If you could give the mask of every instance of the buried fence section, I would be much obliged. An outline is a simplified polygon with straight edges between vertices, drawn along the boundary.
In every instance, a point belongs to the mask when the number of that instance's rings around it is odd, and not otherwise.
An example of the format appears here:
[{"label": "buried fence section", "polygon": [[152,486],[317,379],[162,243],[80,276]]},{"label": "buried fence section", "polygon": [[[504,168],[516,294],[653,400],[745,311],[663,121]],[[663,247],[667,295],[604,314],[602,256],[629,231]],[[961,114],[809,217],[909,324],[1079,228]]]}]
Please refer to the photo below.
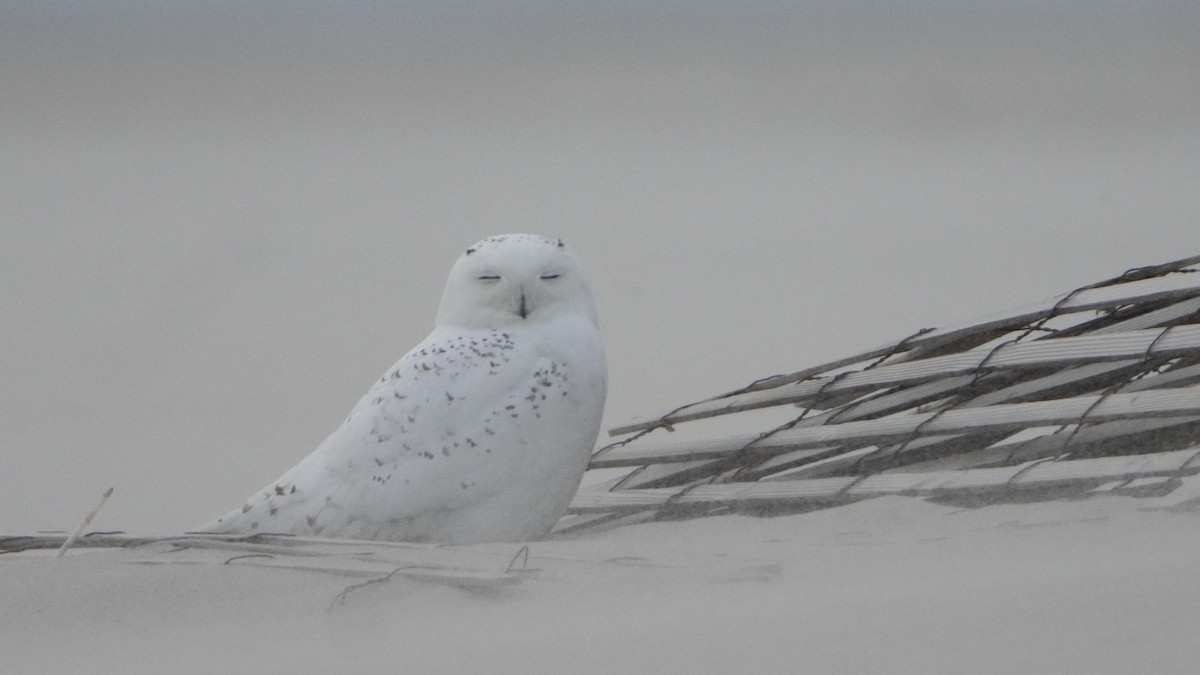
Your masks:
[{"label": "buried fence section", "polygon": [[[1200,260],[1199,256],[1125,273],[1037,304],[945,329],[923,329],[899,341],[820,366],[760,379],[738,390],[679,407],[655,419],[623,426],[610,432],[616,439],[593,454],[591,470],[629,468],[627,476],[578,493],[569,520],[599,522],[634,513],[703,505],[832,504],[879,494],[997,493],[1058,486],[1093,487],[1098,481],[1154,479],[1200,471],[1200,370]],[[783,423],[749,433],[689,435],[689,440],[673,440],[674,429],[703,420],[719,428],[721,419],[770,408],[794,413]]]}]

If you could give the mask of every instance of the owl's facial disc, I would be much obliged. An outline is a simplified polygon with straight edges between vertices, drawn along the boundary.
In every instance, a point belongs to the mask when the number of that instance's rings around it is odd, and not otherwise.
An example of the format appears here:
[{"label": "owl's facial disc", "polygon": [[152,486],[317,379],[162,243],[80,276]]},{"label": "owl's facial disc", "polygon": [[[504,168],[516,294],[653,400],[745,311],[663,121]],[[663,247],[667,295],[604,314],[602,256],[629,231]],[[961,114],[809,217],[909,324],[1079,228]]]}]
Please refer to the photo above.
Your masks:
[{"label": "owl's facial disc", "polygon": [[460,326],[493,327],[516,323],[548,321],[571,315],[582,316],[595,323],[595,309],[588,283],[572,253],[557,241],[533,235],[502,235],[483,240],[467,251],[456,264],[446,288],[438,319],[439,325],[451,324]]}]

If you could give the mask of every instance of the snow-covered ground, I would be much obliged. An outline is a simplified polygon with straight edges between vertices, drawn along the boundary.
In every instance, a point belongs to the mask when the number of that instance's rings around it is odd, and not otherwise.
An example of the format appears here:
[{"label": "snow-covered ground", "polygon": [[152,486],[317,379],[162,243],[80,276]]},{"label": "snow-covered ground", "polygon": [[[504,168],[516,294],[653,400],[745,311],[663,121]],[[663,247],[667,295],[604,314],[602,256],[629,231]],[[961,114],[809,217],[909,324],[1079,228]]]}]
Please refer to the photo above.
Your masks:
[{"label": "snow-covered ground", "polygon": [[814,366],[912,334],[1047,298],[1135,267],[1195,254],[1200,203],[1200,15],[1194,2],[1141,0],[986,3],[974,0],[695,3],[670,0],[591,2],[157,2],[89,3],[18,0],[0,12],[0,532],[72,528],[108,486],[117,488],[96,528],[176,532],[223,514],[317,447],[383,370],[429,333],[449,267],[465,246],[495,232],[532,231],[565,238],[593,273],[611,376],[606,429],[775,374]]},{"label": "snow-covered ground", "polygon": [[[286,560],[245,557],[226,551],[168,553],[165,546],[126,550],[73,550],[57,561],[46,551],[0,555],[0,647],[6,672],[105,673],[156,672],[187,673],[730,673],[1190,673],[1200,655],[1194,632],[1200,621],[1200,586],[1194,579],[1200,555],[1200,510],[1184,499],[1197,489],[1186,487],[1162,498],[1105,497],[963,509],[904,497],[883,498],[801,515],[771,518],[728,516],[630,525],[532,544],[519,583],[490,590],[470,590],[400,577],[343,591],[365,579],[253,564]],[[517,543],[413,549],[412,563],[502,573],[521,549]]]},{"label": "snow-covered ground", "polygon": [[[568,239],[594,274],[611,374],[608,428],[780,372],[799,370],[932,327],[1039,300],[1135,267],[1195,254],[1200,203],[1200,15],[1192,2],[1142,0],[989,3],[958,0],[807,2],[429,2],[93,3],[23,0],[0,7],[0,536],[75,525],[109,485],[117,490],[92,527],[170,534],[223,513],[316,447],[381,371],[428,333],[449,264],[471,241],[502,231],[535,231]],[[266,558],[146,549],[0,555],[0,673],[419,673],[423,672],[1194,673],[1200,512],[1164,509],[1167,500],[1108,497],[966,510],[898,497],[774,520],[736,517],[632,525],[534,544],[521,583],[485,594],[398,577],[338,595],[364,578],[263,567]],[[518,545],[421,549],[420,559],[499,575]]]}]

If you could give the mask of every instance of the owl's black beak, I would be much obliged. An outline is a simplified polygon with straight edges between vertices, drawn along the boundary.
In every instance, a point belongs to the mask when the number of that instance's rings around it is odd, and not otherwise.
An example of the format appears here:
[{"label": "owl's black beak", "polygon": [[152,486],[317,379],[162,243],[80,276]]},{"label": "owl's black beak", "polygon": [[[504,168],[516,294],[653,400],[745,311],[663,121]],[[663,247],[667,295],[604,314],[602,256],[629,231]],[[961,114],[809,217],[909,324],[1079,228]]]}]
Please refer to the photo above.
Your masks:
[{"label": "owl's black beak", "polygon": [[520,298],[520,304],[518,312],[522,319],[526,319],[528,315],[528,311],[525,294],[523,290],[522,290]]}]

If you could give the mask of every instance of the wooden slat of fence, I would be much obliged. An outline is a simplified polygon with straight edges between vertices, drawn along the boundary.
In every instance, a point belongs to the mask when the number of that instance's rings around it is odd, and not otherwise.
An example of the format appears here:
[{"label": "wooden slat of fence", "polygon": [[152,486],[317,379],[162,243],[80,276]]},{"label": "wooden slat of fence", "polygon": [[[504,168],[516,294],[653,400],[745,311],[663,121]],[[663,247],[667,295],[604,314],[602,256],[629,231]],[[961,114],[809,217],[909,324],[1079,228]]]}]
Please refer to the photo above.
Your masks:
[{"label": "wooden slat of fence", "polygon": [[[794,424],[798,428],[827,424],[834,415],[839,422],[876,417],[901,410],[942,397],[973,382],[976,378],[966,375],[921,384],[881,396],[862,401],[851,406],[809,416]],[[630,475],[627,482],[618,487],[624,489],[677,485],[718,473],[727,467],[727,463],[718,460],[728,457],[728,453],[703,454],[703,449],[697,459],[648,465],[636,475]],[[807,449],[788,454],[787,460],[773,463],[770,471],[778,471],[802,462],[810,462],[825,458],[841,448],[836,447]],[[673,446],[686,453],[690,443],[680,443]],[[604,448],[599,456],[616,444]],[[593,464],[589,468],[600,468],[601,465]]]},{"label": "wooden slat of fence", "polygon": [[[1044,396],[1046,392],[1057,390],[1086,381],[1091,378],[1121,371],[1137,361],[1123,361],[1110,363],[1088,364],[1020,383],[977,397],[958,406],[962,408],[974,408],[1017,400],[1033,395]],[[801,478],[810,473],[819,475],[834,469],[847,467],[858,462],[859,457],[848,457],[840,463],[834,457],[808,471],[796,466],[805,463],[807,451],[801,450],[771,457],[752,470],[743,473],[744,477],[768,480]],[[1147,430],[1189,423],[1193,418],[1186,417],[1175,420],[1130,420],[1090,425],[1076,434],[1071,442],[1082,445],[1102,440],[1108,435],[1119,436],[1134,433],[1133,428]],[[1125,383],[1119,391],[1126,393],[1190,384],[1200,380],[1200,364],[1171,370]],[[894,454],[902,449],[907,456],[928,456],[935,446],[951,444],[961,436],[952,434],[928,436],[872,453],[875,463],[890,461]],[[1015,451],[1012,447],[1000,452],[984,451],[996,439],[974,435],[972,439],[980,449],[961,454],[960,468],[1001,460]],[[1066,436],[1056,438],[1048,436],[1025,442],[1018,456],[1029,459],[1057,454],[1062,449]],[[921,462],[923,464],[944,462],[940,456]],[[768,475],[783,470],[789,471],[786,477]]]},{"label": "wooden slat of fence", "polygon": [[682,491],[670,489],[636,490],[578,495],[570,510],[578,513],[662,508],[670,504],[687,506],[766,502],[782,503],[835,502],[892,494],[925,495],[1005,489],[1017,490],[1073,483],[1089,484],[1112,480],[1167,475],[1187,475],[1200,473],[1200,446],[1177,451],[1057,462],[1038,461],[1016,466],[930,473],[908,473],[882,474],[864,477],[849,476],[790,481],[734,483],[699,485]]},{"label": "wooden slat of fence", "polygon": [[[908,408],[943,396],[971,383],[976,378],[968,375],[925,383],[896,392],[864,401],[849,407],[810,416],[796,423],[794,427],[799,428],[827,424],[835,414],[839,422],[870,418]],[[649,466],[639,475],[630,477],[629,482],[620,486],[629,489],[644,486],[674,485],[701,476],[719,472],[725,465],[712,459],[726,456],[726,452],[715,455],[700,454],[698,459],[682,462],[683,466],[674,462]],[[800,460],[811,461],[828,456],[830,451],[837,451],[837,447],[801,450],[788,460],[792,464]],[[674,446],[685,452],[690,443],[681,443]],[[590,468],[599,468],[600,465],[593,464]]]},{"label": "wooden slat of fence", "polygon": [[1200,389],[1153,391],[1105,396],[1095,395],[1026,403],[1000,404],[983,408],[946,410],[941,412],[899,415],[834,425],[788,429],[767,437],[745,434],[725,438],[645,448],[630,446],[615,447],[593,457],[592,466],[597,468],[717,458],[740,452],[751,443],[756,451],[809,448],[828,445],[877,443],[936,434],[1017,430],[1025,427],[1076,423],[1086,412],[1088,421],[1097,422],[1134,416],[1167,417],[1200,414]]},{"label": "wooden slat of fence", "polygon": [[1128,394],[1094,395],[1025,403],[999,404],[982,408],[953,409],[939,412],[902,415],[829,426],[786,430],[754,443],[757,449],[822,445],[849,440],[881,439],[930,434],[1018,429],[1033,426],[1076,423],[1087,413],[1087,421],[1095,422],[1139,416],[1166,417],[1200,414],[1200,389],[1149,391]]},{"label": "wooden slat of fence", "polygon": [[698,461],[645,465],[641,469],[627,475],[614,489],[630,489],[675,486],[719,473],[727,467],[725,462],[718,460],[696,460]]},{"label": "wooden slat of fence", "polygon": [[1200,382],[1200,363],[1188,366],[1175,368],[1153,376],[1140,379],[1130,383],[1122,388],[1123,392],[1127,393],[1157,388],[1190,386]]},{"label": "wooden slat of fence", "polygon": [[651,464],[663,462],[687,462],[722,458],[738,452],[758,438],[759,434],[743,434],[734,436],[676,443],[667,443],[646,447],[632,445],[628,446],[611,447],[596,454],[591,458],[589,467],[594,469]]},{"label": "wooden slat of fence", "polygon": [[[977,380],[973,374],[932,381],[869,401],[845,411],[833,410],[812,418],[815,423],[824,423],[824,419],[836,415],[841,422],[876,415],[877,411],[895,410],[933,400],[939,394],[946,394]],[[962,407],[975,407],[1014,400],[1060,386],[1106,375],[1141,363],[1140,358],[1106,363],[1086,364],[1047,377],[1023,382],[1011,387],[977,397]],[[1096,329],[1090,334],[1099,335],[1141,330],[1192,315],[1200,311],[1200,296],[1111,325]]]},{"label": "wooden slat of fence", "polygon": [[923,459],[969,453],[972,448],[987,447],[1010,436],[1012,432],[992,430],[984,433],[925,435],[911,440],[907,439],[889,444],[867,446],[869,452],[855,450],[838,455],[832,455],[818,462],[804,464],[759,478],[765,481],[807,479],[849,472],[857,474],[881,472],[891,468],[899,468],[910,462],[915,463]]},{"label": "wooden slat of fence", "polygon": [[1185,416],[1174,418],[1139,419],[1116,420],[1083,427],[1073,434],[1066,430],[1021,442],[997,444],[975,450],[912,464],[893,470],[902,472],[940,470],[961,470],[994,463],[1017,463],[1057,456],[1076,448],[1084,448],[1090,444],[1103,441],[1124,443],[1130,445],[1143,444],[1137,437],[1146,438],[1147,433],[1154,439],[1154,434],[1200,422],[1200,416]]},{"label": "wooden slat of fence", "polygon": [[[1059,312],[1108,308],[1136,302],[1143,302],[1166,298],[1196,296],[1200,291],[1200,274],[1175,274],[1150,279],[1083,290],[1064,300],[1069,294],[1016,310],[1012,310],[956,327],[937,329],[839,360],[793,373],[765,379],[749,387],[742,393],[728,394],[687,406],[663,418],[639,422],[612,429],[609,435],[618,436],[659,426],[664,422],[675,423],[763,406],[798,401],[794,394],[779,398],[765,397],[759,400],[752,395],[802,382],[816,375],[854,364],[865,362],[893,351],[901,341],[909,349],[953,341],[973,332],[1005,330],[1018,327],[1042,317],[1060,302]],[[1200,255],[1169,264],[1163,268],[1179,269],[1200,263]],[[1162,310],[1166,313],[1187,316],[1187,305]],[[1160,316],[1147,319],[1150,323],[1166,321]],[[746,399],[738,403],[729,400],[735,398]]]},{"label": "wooden slat of fence", "polygon": [[[1137,359],[1105,363],[1087,364],[1019,383],[982,395],[962,404],[959,408],[971,408],[1007,402],[1075,386],[1098,377],[1115,374],[1140,363]],[[904,407],[959,388],[973,380],[973,376],[958,376],[928,383],[866,401],[848,410],[836,410],[812,416],[798,423],[797,428],[825,424],[829,417],[836,414],[839,422],[847,422]],[[726,465],[710,459],[680,464],[670,463],[651,466],[619,487],[627,489],[648,486],[674,485],[717,472]],[[833,447],[793,451],[770,457],[759,465],[742,473],[746,479],[756,479],[806,463],[828,458]],[[1120,390],[1129,393],[1160,387],[1179,386],[1200,381],[1200,364],[1175,369],[1128,383]],[[953,440],[956,435],[939,435],[916,440],[905,449],[917,451]],[[1045,456],[1062,445],[1048,439],[1039,439],[1026,449],[1031,457]],[[1121,427],[1098,425],[1077,436],[1075,443],[1086,444],[1103,437],[1104,430],[1126,428],[1128,423]],[[1168,426],[1181,424],[1185,422],[1164,422],[1150,420],[1147,425]],[[992,453],[980,456],[976,464],[994,461]],[[971,466],[968,457],[978,453],[968,453],[962,466]],[[790,475],[804,474],[794,471]]]},{"label": "wooden slat of fence", "polygon": [[[1110,363],[1088,364],[1020,382],[976,397],[955,406],[959,408],[975,408],[1029,398],[1050,398],[1054,392],[1075,387],[1094,379],[1120,372],[1141,362],[1136,360],[1125,360]],[[942,383],[949,385],[946,390],[951,391],[977,380],[973,375],[963,375],[929,382],[910,389],[929,387]],[[841,414],[837,409],[813,418],[818,424],[835,415],[838,422],[847,422],[869,416],[854,414],[859,410],[855,408]],[[776,470],[781,463],[778,456],[763,463],[762,471]],[[881,398],[882,400],[905,393],[909,389]],[[802,423],[796,426],[813,426]],[[937,437],[945,440],[953,437]]]},{"label": "wooden slat of fence", "polygon": [[[1017,383],[976,397],[955,406],[960,409],[973,408],[1031,398],[1049,398],[1058,393],[1059,397],[1073,395],[1080,386],[1096,386],[1097,381],[1105,382],[1114,377],[1128,376],[1128,369],[1140,364],[1140,360],[1125,360],[1111,363],[1087,364]],[[756,479],[783,470],[790,470],[801,464],[824,457],[810,458],[809,451],[803,450],[774,456],[740,475],[747,479]],[[905,445],[907,450],[917,451],[926,450],[938,445],[946,446],[959,438],[958,434],[923,437]],[[936,380],[919,386],[923,387],[943,382],[974,381],[974,376],[957,376],[943,380]],[[819,417],[826,417],[836,414],[839,422],[851,420],[852,409],[845,417],[833,410]],[[985,446],[992,441],[974,436],[977,442]],[[891,452],[881,451],[880,456],[891,457]]]},{"label": "wooden slat of fence", "polygon": [[1111,325],[1098,327],[1087,332],[1096,335],[1141,330],[1178,322],[1182,319],[1189,317],[1200,311],[1200,297],[1193,297],[1167,306],[1159,309],[1141,314]]},{"label": "wooden slat of fence", "polygon": [[[1093,335],[1018,343],[1003,346],[993,351],[983,349],[888,366],[852,373],[831,384],[825,379],[812,379],[765,391],[757,391],[728,398],[701,402],[679,414],[666,417],[666,422],[673,423],[776,405],[809,403],[820,394],[912,383],[947,375],[972,371],[985,364],[990,369],[1021,368],[1148,356],[1163,356],[1200,348],[1200,325],[1174,326],[1165,336],[1162,329],[1143,330],[1104,335]],[[630,426],[613,431],[627,431]]]},{"label": "wooden slat of fence", "polygon": [[580,492],[576,494],[568,511],[574,513],[634,511],[662,507],[680,491],[673,488],[648,488],[633,490],[619,490],[604,492]]},{"label": "wooden slat of fence", "polygon": [[[1149,310],[1142,304],[1126,306],[1115,313],[1116,317],[1102,316],[1082,320],[1070,327],[1060,328],[1049,334],[1033,335],[1031,340],[1056,339],[1086,334],[1097,335],[1139,330],[1176,323],[1200,311],[1200,296],[1188,298],[1157,309]],[[890,360],[889,363],[908,362],[952,352],[963,352],[983,344],[984,340],[977,338],[970,341],[960,340],[945,346],[935,346],[912,349]],[[994,338],[1003,337],[1005,333],[992,332]],[[1021,332],[1019,328],[1010,333]]]}]

